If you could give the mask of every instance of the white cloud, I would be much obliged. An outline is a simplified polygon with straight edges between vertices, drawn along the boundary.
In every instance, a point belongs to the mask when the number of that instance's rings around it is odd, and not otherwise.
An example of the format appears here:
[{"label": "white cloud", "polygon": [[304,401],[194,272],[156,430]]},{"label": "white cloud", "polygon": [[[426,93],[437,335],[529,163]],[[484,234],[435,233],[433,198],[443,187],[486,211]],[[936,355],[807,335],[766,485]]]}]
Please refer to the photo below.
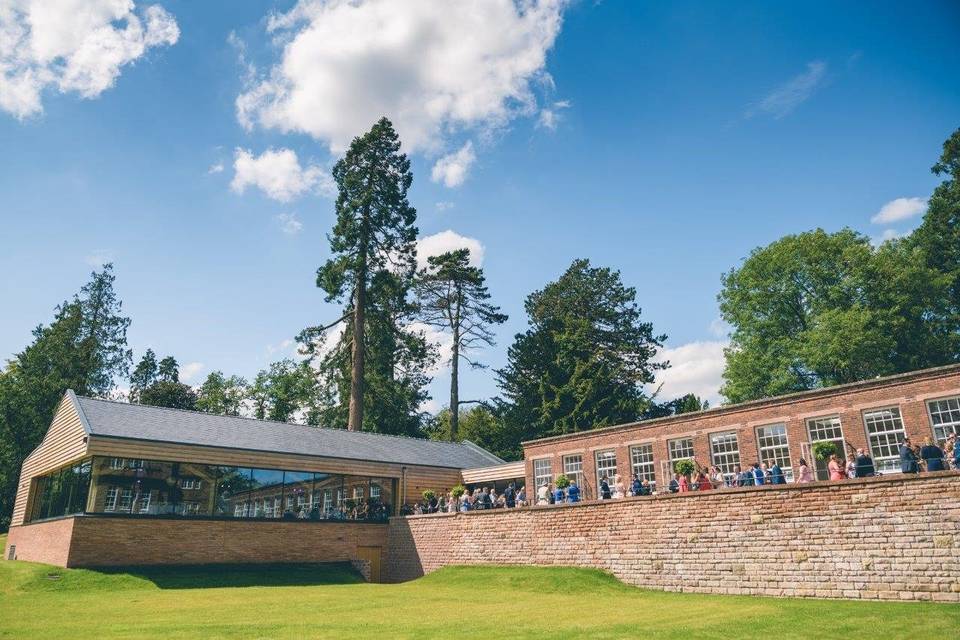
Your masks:
[{"label": "white cloud", "polygon": [[716,338],[726,338],[732,332],[732,326],[725,322],[722,317],[718,316],[709,324],[709,331],[712,336]]},{"label": "white cloud", "polygon": [[277,353],[281,353],[285,354],[291,352],[291,350],[296,353],[296,348],[291,349],[291,347],[295,347],[295,341],[292,339],[285,339],[276,344],[267,344],[266,351],[268,355],[273,355]]},{"label": "white cloud", "polygon": [[769,93],[757,103],[749,107],[744,115],[748,118],[764,115],[779,119],[789,114],[797,107],[812,96],[823,84],[826,78],[827,64],[821,61],[814,61],[807,64],[806,71],[792,78]]},{"label": "white cloud", "polygon": [[432,376],[447,368],[450,362],[452,355],[452,348],[453,340],[452,335],[437,328],[420,322],[414,322],[406,327],[409,331],[422,334],[427,343],[436,346],[438,357],[436,361],[427,373]]},{"label": "white cloud", "polygon": [[689,393],[693,393],[710,402],[711,406],[718,406],[721,401],[719,390],[722,385],[722,375],[725,365],[723,350],[727,345],[727,341],[696,341],[675,347],[662,349],[656,357],[657,361],[670,360],[670,368],[657,373],[657,379],[652,388],[662,384],[659,397],[660,401],[675,399]]},{"label": "white cloud", "polygon": [[894,229],[885,229],[881,235],[871,239],[872,244],[877,247],[890,240],[907,236],[907,233],[902,233]]},{"label": "white cloud", "polygon": [[927,208],[927,203],[925,199],[918,197],[910,197],[908,198],[897,198],[887,203],[881,207],[880,211],[871,218],[871,222],[875,224],[887,224],[903,220],[923,214]]},{"label": "white cloud", "polygon": [[182,381],[187,382],[194,380],[199,372],[204,369],[204,364],[199,362],[190,362],[180,367],[179,372],[179,376]]},{"label": "white cloud", "polygon": [[176,43],[181,32],[173,16],[156,4],[138,11],[132,0],[5,0],[0,3],[0,107],[20,120],[43,112],[42,95],[45,89],[54,88],[63,93],[73,92],[90,100],[113,86],[123,67],[139,59],[151,48]]},{"label": "white cloud", "polygon": [[216,162],[210,166],[207,172],[209,176],[210,175],[222,173],[225,169],[223,162]]},{"label": "white cloud", "polygon": [[267,29],[282,48],[281,59],[236,99],[237,116],[242,125],[305,133],[327,143],[333,153],[341,153],[355,136],[360,135],[382,116],[391,118],[407,151],[437,152],[446,145],[448,134],[469,129],[490,131],[506,126],[513,118],[536,114],[538,81],[545,73],[546,57],[560,31],[565,0],[408,0],[300,0],[289,12],[269,17]]},{"label": "white cloud", "polygon": [[555,130],[561,118],[560,111],[570,107],[570,101],[556,101],[549,106],[541,109],[538,120],[537,125],[539,127],[548,129],[552,131]]},{"label": "white cloud", "polygon": [[295,213],[288,214],[286,213],[282,213],[275,216],[274,218],[282,232],[288,235],[296,235],[302,231],[303,225],[301,221],[297,217]]},{"label": "white cloud", "polygon": [[243,193],[248,186],[253,186],[262,190],[268,197],[281,202],[288,202],[307,193],[318,193],[328,197],[335,195],[336,189],[331,177],[321,167],[312,164],[301,168],[297,154],[291,149],[269,149],[257,157],[247,150],[236,148],[234,164],[235,174],[230,186],[236,193]]},{"label": "white cloud", "polygon": [[455,203],[448,201],[441,201],[435,203],[435,208],[438,212],[442,212],[447,211],[455,207]]},{"label": "white cloud", "polygon": [[468,141],[457,151],[442,157],[433,165],[431,176],[432,182],[442,182],[446,187],[451,188],[459,186],[463,183],[469,170],[476,158],[473,148],[472,141]]},{"label": "white cloud", "polygon": [[97,250],[85,257],[84,261],[90,266],[97,268],[102,268],[105,264],[113,262],[113,256],[111,252],[102,250]]},{"label": "white cloud", "polygon": [[460,249],[465,248],[470,249],[470,265],[480,267],[483,262],[485,249],[479,240],[461,235],[451,230],[446,230],[417,240],[417,268],[425,268],[427,264],[427,258]]}]

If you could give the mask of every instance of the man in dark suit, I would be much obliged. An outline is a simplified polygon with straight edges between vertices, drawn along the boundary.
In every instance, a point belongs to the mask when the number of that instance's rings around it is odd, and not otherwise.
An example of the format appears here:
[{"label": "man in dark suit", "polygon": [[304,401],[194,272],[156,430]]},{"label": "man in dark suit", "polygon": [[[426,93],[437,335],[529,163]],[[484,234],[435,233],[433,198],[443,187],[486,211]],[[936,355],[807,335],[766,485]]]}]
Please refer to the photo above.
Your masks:
[{"label": "man in dark suit", "polygon": [[864,449],[861,448],[856,450],[855,467],[855,477],[859,478],[866,477],[871,477],[875,475],[875,470],[874,463],[871,457],[865,453]]},{"label": "man in dark suit", "polygon": [[918,469],[917,458],[911,446],[910,438],[905,438],[899,449],[900,464],[902,473],[907,473],[914,474],[918,473]]},{"label": "man in dark suit", "polygon": [[941,471],[945,469],[944,460],[944,454],[942,449],[931,441],[929,437],[924,439],[923,445],[920,452],[920,456],[925,462],[927,471]]}]

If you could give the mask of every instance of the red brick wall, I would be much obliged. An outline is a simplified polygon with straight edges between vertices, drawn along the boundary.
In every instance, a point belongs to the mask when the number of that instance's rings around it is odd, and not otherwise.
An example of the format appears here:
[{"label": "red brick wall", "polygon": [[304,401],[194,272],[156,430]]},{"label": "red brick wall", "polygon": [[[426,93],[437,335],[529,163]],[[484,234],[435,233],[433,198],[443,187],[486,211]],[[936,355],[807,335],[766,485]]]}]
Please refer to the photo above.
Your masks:
[{"label": "red brick wall", "polygon": [[852,447],[869,449],[863,418],[864,410],[896,406],[900,408],[906,434],[918,444],[925,437],[933,437],[933,430],[927,410],[927,400],[960,395],[960,367],[955,366],[849,386],[823,390],[797,397],[770,400],[745,406],[733,406],[709,412],[652,421],[592,432],[586,432],[524,444],[528,495],[534,495],[532,458],[550,457],[554,477],[563,472],[563,455],[580,453],[583,459],[584,493],[591,498],[596,497],[595,451],[603,449],[615,449],[619,471],[626,485],[631,472],[629,448],[633,444],[652,442],[657,479],[662,486],[670,480],[664,473],[669,459],[667,440],[679,437],[692,437],[697,460],[702,464],[711,464],[709,435],[718,432],[737,430],[741,464],[745,466],[759,460],[756,430],[760,426],[782,423],[786,425],[790,456],[794,466],[801,456],[813,465],[808,446],[807,418],[836,416],[840,418],[844,439]]},{"label": "red brick wall", "polygon": [[386,524],[374,524],[141,519],[83,516],[11,528],[10,543],[17,544],[17,559],[74,567],[84,566],[231,563],[336,562],[357,560],[356,546],[386,546]]},{"label": "red brick wall", "polygon": [[61,566],[67,566],[70,549],[70,545],[74,522],[74,518],[65,518],[24,526],[10,526],[7,544],[3,558],[7,560],[10,556],[10,547],[15,545],[15,559],[26,561],[43,563]]},{"label": "red brick wall", "polygon": [[385,577],[390,582],[409,580],[447,565],[494,564],[562,565],[606,569],[629,584],[671,591],[844,598],[917,599],[960,602],[960,474],[952,471],[912,477],[890,476],[838,483],[820,483],[646,497],[563,506],[391,518]]}]

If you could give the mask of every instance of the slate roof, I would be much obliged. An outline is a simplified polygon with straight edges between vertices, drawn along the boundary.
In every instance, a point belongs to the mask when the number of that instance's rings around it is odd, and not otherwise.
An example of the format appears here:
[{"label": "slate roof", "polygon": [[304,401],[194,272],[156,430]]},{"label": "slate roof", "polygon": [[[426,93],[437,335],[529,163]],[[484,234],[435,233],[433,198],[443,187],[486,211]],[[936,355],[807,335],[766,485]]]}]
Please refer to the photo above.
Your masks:
[{"label": "slate roof", "polygon": [[471,442],[455,443],[439,442],[422,439],[317,427],[148,406],[76,396],[71,390],[68,394],[76,407],[88,434],[99,436],[247,450],[462,469],[503,463],[498,457]]}]

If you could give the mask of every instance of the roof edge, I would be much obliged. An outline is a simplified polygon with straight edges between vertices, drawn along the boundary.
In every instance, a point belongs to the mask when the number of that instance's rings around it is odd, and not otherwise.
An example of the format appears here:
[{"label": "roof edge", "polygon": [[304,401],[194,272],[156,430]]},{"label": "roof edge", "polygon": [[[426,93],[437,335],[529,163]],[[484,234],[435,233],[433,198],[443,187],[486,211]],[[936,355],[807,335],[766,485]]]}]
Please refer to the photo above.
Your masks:
[{"label": "roof edge", "polygon": [[496,461],[490,466],[498,465],[506,462],[491,452],[471,441],[464,439],[460,443]]},{"label": "roof edge", "polygon": [[65,398],[69,400],[77,413],[84,431],[88,436],[92,434],[92,430],[89,422],[75,392],[72,389],[68,388],[65,393]]},{"label": "roof edge", "polygon": [[587,437],[638,427],[657,426],[674,422],[684,422],[696,417],[712,417],[767,406],[775,406],[799,400],[836,395],[854,390],[886,386],[897,382],[940,377],[952,373],[960,373],[960,363],[946,365],[835,385],[816,389],[807,390],[710,408],[705,410],[619,424],[566,434],[545,437],[521,442],[522,447]]}]

